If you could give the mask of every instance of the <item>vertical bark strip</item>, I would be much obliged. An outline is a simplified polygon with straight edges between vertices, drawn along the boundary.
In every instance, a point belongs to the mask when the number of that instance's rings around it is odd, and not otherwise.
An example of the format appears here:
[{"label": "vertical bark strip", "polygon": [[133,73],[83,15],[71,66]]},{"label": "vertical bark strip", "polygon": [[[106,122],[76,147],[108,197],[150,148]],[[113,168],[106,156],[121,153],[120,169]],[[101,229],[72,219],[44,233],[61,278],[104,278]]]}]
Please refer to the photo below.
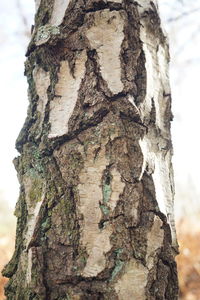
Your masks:
[{"label": "vertical bark strip", "polygon": [[104,0],[42,0],[37,2],[34,31],[28,48],[25,72],[29,83],[29,96],[30,102],[27,119],[16,143],[20,156],[14,160],[21,186],[20,194],[15,213],[18,219],[15,251],[13,257],[4,270],[4,275],[10,278],[6,290],[7,300],[79,300],[89,299],[126,300],[176,300],[178,295],[176,264],[174,258],[177,252],[177,248],[173,214],[173,173],[171,163],[172,148],[170,131],[171,111],[171,101],[168,74],[168,65],[169,57],[167,40],[161,29],[156,1]]}]

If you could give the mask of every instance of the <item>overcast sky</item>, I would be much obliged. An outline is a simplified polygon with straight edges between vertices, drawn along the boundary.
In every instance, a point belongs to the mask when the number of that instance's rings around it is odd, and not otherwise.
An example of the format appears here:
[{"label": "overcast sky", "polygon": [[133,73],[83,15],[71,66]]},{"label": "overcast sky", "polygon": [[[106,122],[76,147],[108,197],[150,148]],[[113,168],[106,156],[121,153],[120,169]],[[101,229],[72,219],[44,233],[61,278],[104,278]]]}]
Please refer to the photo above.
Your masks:
[{"label": "overcast sky", "polygon": [[34,2],[29,0],[20,1],[16,0],[11,0],[7,1],[0,1],[0,80],[1,84],[0,135],[1,139],[0,156],[0,189],[3,193],[4,198],[13,208],[17,199],[18,189],[18,183],[12,161],[14,157],[18,154],[14,146],[16,138],[23,124],[26,114],[28,101],[27,100],[27,86],[25,77],[23,77],[24,67],[24,54],[28,42],[28,38],[25,33],[26,28],[24,22],[23,15],[28,20],[29,24],[33,22]]}]

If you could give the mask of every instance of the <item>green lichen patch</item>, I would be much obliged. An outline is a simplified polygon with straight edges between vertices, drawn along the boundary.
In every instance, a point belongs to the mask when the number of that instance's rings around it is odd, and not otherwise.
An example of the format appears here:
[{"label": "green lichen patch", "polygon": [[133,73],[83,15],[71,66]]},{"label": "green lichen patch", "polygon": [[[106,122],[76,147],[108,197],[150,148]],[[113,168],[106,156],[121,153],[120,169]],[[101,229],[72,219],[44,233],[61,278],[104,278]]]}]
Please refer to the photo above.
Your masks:
[{"label": "green lichen patch", "polygon": [[35,40],[37,46],[41,45],[47,42],[52,37],[60,34],[60,30],[59,27],[46,24],[46,25],[39,27],[36,35]]},{"label": "green lichen patch", "polygon": [[111,275],[111,280],[110,278],[111,282],[122,269],[125,263],[126,262],[120,261],[122,260],[117,260],[114,268]]},{"label": "green lichen patch", "polygon": [[100,208],[102,211],[104,215],[109,215],[110,211],[110,208],[103,204],[100,204]]},{"label": "green lichen patch", "polygon": [[32,182],[32,186],[28,196],[30,200],[30,203],[34,203],[38,202],[42,200],[43,186],[43,180],[41,180],[41,178],[37,177],[39,178],[34,178],[34,180]]},{"label": "green lichen patch", "polygon": [[105,173],[104,171],[103,182],[103,203],[106,204],[109,202],[112,191],[111,186],[112,176],[110,172],[109,168],[106,168]]},{"label": "green lichen patch", "polygon": [[110,172],[109,168],[106,168],[106,170],[104,172],[102,180],[102,194],[103,196],[102,203],[100,203],[100,208],[103,214],[103,215],[108,216],[110,213],[110,207],[108,205],[109,201],[111,196],[112,190],[111,186],[112,176]]},{"label": "green lichen patch", "polygon": [[41,229],[44,233],[45,232],[51,227],[51,222],[50,218],[47,217],[45,221],[41,224]]},{"label": "green lichen patch", "polygon": [[103,188],[103,201],[106,205],[107,204],[110,198],[112,192],[111,188],[110,183],[108,184],[104,183]]}]

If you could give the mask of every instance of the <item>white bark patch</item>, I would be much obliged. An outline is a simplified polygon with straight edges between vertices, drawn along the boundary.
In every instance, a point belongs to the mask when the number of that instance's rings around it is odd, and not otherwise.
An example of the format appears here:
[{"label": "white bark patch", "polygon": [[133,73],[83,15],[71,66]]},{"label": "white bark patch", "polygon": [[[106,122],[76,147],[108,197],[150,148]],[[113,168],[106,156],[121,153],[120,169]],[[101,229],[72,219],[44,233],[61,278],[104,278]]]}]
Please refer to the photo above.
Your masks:
[{"label": "white bark patch", "polygon": [[143,266],[140,262],[134,259],[132,259],[126,266],[124,272],[124,273],[120,279],[119,279],[115,285],[115,290],[120,300],[126,300],[130,299],[139,300],[146,300],[145,292],[145,288],[147,284],[148,270],[148,269]]},{"label": "white bark patch", "polygon": [[130,95],[128,97],[129,102],[134,106],[138,114],[140,114],[140,112],[136,104],[135,103],[134,97]]},{"label": "white bark patch", "polygon": [[83,79],[85,72],[85,64],[87,57],[85,51],[82,51],[79,57],[77,58],[75,66],[74,77],[71,73],[68,61],[62,61],[61,64],[60,71],[58,75],[58,82],[55,88],[55,97],[50,104],[50,116],[49,118],[51,126],[49,137],[50,138],[61,136],[68,132],[68,122],[74,110],[77,101],[78,93],[80,86],[82,78]]},{"label": "white bark patch", "polygon": [[158,1],[156,0],[137,0],[139,1],[135,1],[140,5],[138,5],[138,9],[140,13],[143,13],[144,11],[149,9],[149,8],[153,9],[152,8],[151,2],[152,3],[157,7],[158,10]]},{"label": "white bark patch", "polygon": [[[148,165],[148,172],[152,174],[155,188],[156,198],[160,211],[165,214],[171,227],[172,241],[173,245],[176,246],[176,236],[173,211],[173,184],[171,176],[171,154],[168,149],[167,140],[171,139],[169,126],[166,126],[166,110],[169,104],[167,99],[163,99],[163,93],[167,94],[170,93],[170,88],[168,74],[168,48],[160,44],[160,40],[155,35],[149,28],[149,23],[143,18],[141,18],[140,37],[143,43],[143,48],[146,60],[146,65],[147,81],[145,101],[139,106],[140,115],[142,120],[149,120],[151,111],[155,107],[156,127],[159,128],[159,134],[152,130],[149,130],[148,134],[140,141],[140,144],[143,155],[143,165],[140,179],[141,179],[145,170]],[[138,10],[141,15],[146,10],[152,8],[151,1],[142,0],[137,2],[142,6],[138,6]],[[157,0],[152,2],[157,6]]]},{"label": "white bark patch", "polygon": [[42,201],[39,202],[38,201],[34,209],[29,210],[29,215],[27,225],[27,231],[25,236],[26,242],[26,246],[27,248],[32,238],[37,221],[39,213],[42,203]]},{"label": "white bark patch", "polygon": [[32,251],[31,247],[28,251],[27,260],[27,265],[26,276],[27,284],[30,284],[31,282],[32,266]]},{"label": "white bark patch", "polygon": [[151,142],[147,137],[143,137],[145,138],[139,140],[139,145],[140,145],[143,156],[143,163],[141,173],[139,179],[140,180],[141,180],[145,170],[148,164],[148,169],[150,173],[153,173],[155,169],[155,153],[152,151],[151,146]]},{"label": "white bark patch", "polygon": [[168,54],[166,53],[166,49],[161,45],[159,45],[157,53],[158,62],[159,70],[160,80],[162,85],[164,89],[166,94],[170,93],[171,92],[170,85],[169,75],[168,60]]},{"label": "white bark patch", "polygon": [[105,255],[111,248],[110,239],[110,235],[112,234],[112,230],[111,225],[108,224],[106,227],[100,230],[98,225],[101,219],[102,215],[101,210],[99,205],[103,198],[102,191],[101,181],[103,172],[108,164],[109,163],[105,157],[105,151],[102,150],[99,154],[97,159],[94,162],[93,151],[92,146],[90,150],[91,155],[87,156],[87,160],[83,170],[80,174],[80,183],[78,187],[79,191],[80,201],[79,211],[83,216],[84,219],[83,224],[83,229],[81,239],[82,244],[86,249],[89,256],[87,259],[87,263],[83,271],[82,275],[86,277],[97,276],[105,267],[106,262]]},{"label": "white bark patch", "polygon": [[[167,208],[169,205],[167,200],[170,198],[171,198],[171,191],[169,190],[169,195],[166,194],[166,190],[169,189],[169,172],[167,175],[166,165],[165,161],[161,158],[160,154],[158,154],[156,159],[155,160],[155,170],[153,175],[154,185],[155,185],[156,197],[157,198],[159,202],[158,202],[161,213],[162,211],[167,217]],[[166,183],[168,186],[168,187],[164,186]],[[164,165],[161,165],[163,164],[164,162]]]},{"label": "white bark patch", "polygon": [[61,24],[65,15],[66,10],[69,4],[70,0],[54,0],[54,3],[53,10],[50,22],[51,25],[58,26]]},{"label": "white bark patch", "polygon": [[114,211],[115,208],[119,199],[120,194],[122,193],[125,186],[125,185],[121,180],[121,176],[119,172],[115,169],[112,169],[111,173],[112,177],[111,188],[111,195],[109,200],[107,204],[110,207],[111,211]]},{"label": "white bark patch", "polygon": [[154,217],[154,222],[150,232],[147,235],[147,253],[146,258],[148,269],[151,269],[154,265],[154,258],[158,249],[162,247],[163,243],[164,234],[164,230],[161,228],[163,224],[163,223],[159,217],[157,216]]},{"label": "white bark patch", "polygon": [[156,198],[158,203],[161,203],[160,208],[161,211],[166,215],[170,225],[171,229],[172,238],[172,242],[173,246],[177,247],[176,234],[174,217],[173,198],[173,194],[171,178],[170,173],[171,173],[170,166],[170,153],[168,153],[164,158],[161,153],[159,153],[155,162],[155,171],[153,175],[153,177],[156,193]]},{"label": "white bark patch", "polygon": [[123,90],[123,84],[121,80],[121,66],[120,57],[121,45],[124,38],[124,32],[123,34],[124,24],[124,20],[122,14],[118,11],[111,11],[105,8],[105,10],[94,12],[95,25],[90,28],[86,33],[86,35],[90,43],[91,48],[96,49],[98,54],[101,72],[103,78],[107,83],[110,90],[113,94],[117,94]]},{"label": "white bark patch", "polygon": [[47,90],[50,85],[50,77],[49,72],[45,72],[43,69],[36,66],[33,72],[33,76],[36,88],[37,93],[39,97],[37,108],[37,110],[39,113],[39,126],[41,130],[42,126],[44,119],[45,110],[48,100]]},{"label": "white bark patch", "polygon": [[[154,96],[155,91],[158,91],[158,82],[156,82],[157,72],[158,71],[154,70],[154,62],[151,55],[150,51],[149,51],[147,46],[144,42],[143,46],[143,48],[145,55],[146,61],[145,65],[147,74],[146,96],[145,99],[144,104],[141,105],[142,120],[146,115],[150,114],[152,103],[152,99]],[[143,38],[143,42],[145,39],[146,38]],[[154,85],[155,82],[155,87]]]},{"label": "white bark patch", "polygon": [[155,147],[154,143],[159,145],[159,140],[154,141],[155,137],[148,137],[148,136],[139,141],[139,142],[143,155],[143,163],[142,172],[140,178],[141,179],[145,170],[148,164],[148,170],[152,175],[155,188],[156,199],[159,207],[160,211],[165,214],[168,219],[171,228],[172,240],[174,246],[176,246],[176,234],[174,221],[173,202],[173,194],[171,178],[170,174],[171,172],[170,168],[171,164],[171,156],[170,152],[164,155],[161,150],[160,152],[157,147]]},{"label": "white bark patch", "polygon": [[166,131],[164,122],[165,118],[166,104],[168,103],[163,100],[163,90],[166,94],[170,93],[170,88],[168,74],[168,62],[167,60],[168,56],[167,49],[164,49],[159,43],[159,41],[155,40],[155,36],[150,33],[144,21],[143,20],[140,32],[140,36],[143,43],[143,48],[145,55],[146,60],[145,67],[146,65],[147,78],[146,97],[144,102],[141,106],[142,119],[144,119],[146,115],[150,113],[152,106],[152,98],[155,104],[156,114],[156,125],[164,132]]}]

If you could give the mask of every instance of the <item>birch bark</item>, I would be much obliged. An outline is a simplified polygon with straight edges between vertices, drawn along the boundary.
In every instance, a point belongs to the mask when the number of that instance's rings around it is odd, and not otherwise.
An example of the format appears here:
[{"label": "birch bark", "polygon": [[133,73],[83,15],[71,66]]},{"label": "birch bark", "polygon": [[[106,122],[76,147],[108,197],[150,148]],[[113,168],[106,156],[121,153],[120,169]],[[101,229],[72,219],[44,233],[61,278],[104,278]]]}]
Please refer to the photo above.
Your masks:
[{"label": "birch bark", "polygon": [[156,1],[102,0],[42,0],[37,2],[35,26],[27,52],[25,71],[29,85],[29,96],[30,102],[27,119],[15,145],[21,154],[14,161],[18,173],[21,189],[15,213],[18,219],[15,252],[11,261],[4,269],[4,275],[10,278],[6,290],[7,300],[77,299],[142,300],[177,299],[178,290],[176,264],[174,259],[177,249],[173,212],[173,174],[171,162],[172,149],[170,129],[171,114],[171,98],[168,74],[169,53],[167,40],[162,30]]}]

